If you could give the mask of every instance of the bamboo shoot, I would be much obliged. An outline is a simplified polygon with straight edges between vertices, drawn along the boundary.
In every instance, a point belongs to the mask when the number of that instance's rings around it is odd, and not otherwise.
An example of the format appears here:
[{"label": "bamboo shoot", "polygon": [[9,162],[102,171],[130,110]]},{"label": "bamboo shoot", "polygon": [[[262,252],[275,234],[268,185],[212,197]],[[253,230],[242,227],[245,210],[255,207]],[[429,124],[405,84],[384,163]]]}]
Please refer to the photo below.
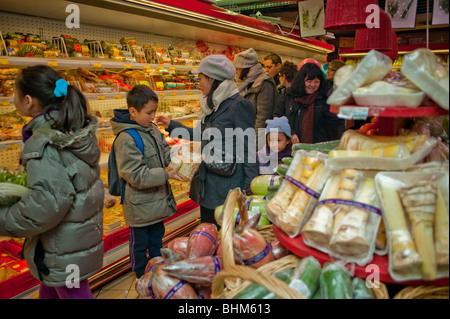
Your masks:
[{"label": "bamboo shoot", "polygon": [[[323,244],[328,244],[331,236],[332,231],[333,219],[333,212],[335,204],[328,203],[320,205],[315,211],[313,215],[308,221],[305,225],[302,231],[302,234],[305,239],[316,243]],[[329,186],[326,194],[323,199],[333,199],[337,198],[337,192],[339,187],[340,175],[335,175],[332,179],[330,186]]]},{"label": "bamboo shoot", "polygon": [[442,266],[447,267],[449,266],[449,214],[448,209],[445,202],[445,199],[440,188],[437,188],[437,199],[435,216],[434,227],[434,233],[436,256],[436,261],[438,266]]},{"label": "bamboo shoot", "polygon": [[421,266],[421,270],[424,280],[434,280],[437,276],[437,270],[436,257],[434,243],[433,229],[434,215],[436,207],[436,188],[435,181],[429,180],[427,181],[420,181],[413,185],[401,188],[399,192],[401,199],[410,220],[414,240],[417,250],[423,261]]},{"label": "bamboo shoot", "polygon": [[392,181],[387,180],[383,180],[380,186],[381,193],[385,210],[384,209],[390,240],[390,261],[393,271],[403,273],[408,272],[412,269],[421,264],[422,260],[417,252],[413,241],[407,227],[404,211],[396,188]]},{"label": "bamboo shoot", "polygon": [[[348,200],[353,200],[355,196],[356,190],[360,182],[361,174],[357,170],[351,169],[345,169],[342,174],[339,187],[337,194],[337,199]],[[338,227],[341,222],[341,220],[350,209],[350,205],[336,205],[334,215],[333,232]]]},{"label": "bamboo shoot", "polygon": [[[330,241],[330,245],[332,249],[343,254],[352,255],[359,255],[368,252],[370,247],[367,237],[366,228],[371,212],[365,209],[357,207],[352,207],[348,213],[343,217],[338,227],[334,231]],[[362,187],[356,200],[356,202],[367,204],[369,205],[373,203],[376,197],[374,182],[373,178],[367,178],[364,182]]]}]

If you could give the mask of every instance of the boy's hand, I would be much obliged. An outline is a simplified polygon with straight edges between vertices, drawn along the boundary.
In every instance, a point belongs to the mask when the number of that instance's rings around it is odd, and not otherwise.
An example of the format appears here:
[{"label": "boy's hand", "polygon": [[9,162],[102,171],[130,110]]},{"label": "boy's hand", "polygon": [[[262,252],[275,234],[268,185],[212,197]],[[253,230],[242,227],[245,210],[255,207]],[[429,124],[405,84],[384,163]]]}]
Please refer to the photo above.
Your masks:
[{"label": "boy's hand", "polygon": [[292,137],[292,144],[296,144],[300,143],[298,136],[295,134],[293,134]]},{"label": "boy's hand", "polygon": [[161,125],[162,126],[166,129],[167,129],[171,121],[172,120],[168,117],[163,115],[160,115],[155,117],[155,121],[157,125]]},{"label": "boy's hand", "polygon": [[177,171],[176,170],[172,170],[168,172],[169,176],[169,179],[173,179],[183,181],[181,177],[179,176]]}]

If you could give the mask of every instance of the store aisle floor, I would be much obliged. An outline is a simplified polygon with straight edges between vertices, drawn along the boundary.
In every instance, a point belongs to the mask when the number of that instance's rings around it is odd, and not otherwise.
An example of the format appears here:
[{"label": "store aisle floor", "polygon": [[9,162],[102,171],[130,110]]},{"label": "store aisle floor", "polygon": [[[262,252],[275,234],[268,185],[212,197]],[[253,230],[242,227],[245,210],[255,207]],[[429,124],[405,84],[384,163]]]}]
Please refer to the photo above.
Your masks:
[{"label": "store aisle floor", "polygon": [[139,295],[135,289],[136,279],[135,275],[132,271],[128,271],[115,279],[109,283],[96,289],[92,292],[95,299],[138,299]]}]

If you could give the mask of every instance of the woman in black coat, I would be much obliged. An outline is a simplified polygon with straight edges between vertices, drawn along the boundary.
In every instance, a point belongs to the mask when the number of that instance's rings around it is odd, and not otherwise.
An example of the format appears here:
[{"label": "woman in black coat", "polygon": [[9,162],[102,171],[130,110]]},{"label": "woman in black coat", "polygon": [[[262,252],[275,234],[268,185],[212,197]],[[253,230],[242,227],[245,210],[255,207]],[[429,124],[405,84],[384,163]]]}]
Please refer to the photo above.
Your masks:
[{"label": "woman in black coat", "polygon": [[255,127],[255,113],[251,102],[241,97],[234,81],[235,71],[234,67],[224,55],[210,55],[203,60],[195,72],[199,74],[202,93],[200,100],[201,110],[199,116],[200,122],[195,129],[189,128],[164,116],[157,116],[156,121],[163,125],[172,137],[180,137],[191,140],[201,141],[202,153],[209,153],[205,150],[216,148],[231,152],[235,168],[235,172],[229,176],[225,176],[212,171],[203,160],[198,170],[191,181],[190,196],[192,200],[200,204],[201,222],[216,223],[214,216],[214,211],[217,206],[224,204],[229,190],[239,187],[245,191],[250,189],[250,183],[258,174],[258,165],[256,160]]},{"label": "woman in black coat", "polygon": [[293,143],[309,143],[309,144],[340,139],[345,129],[345,120],[339,119],[335,114],[330,112],[330,106],[326,103],[327,99],[326,90],[326,82],[321,69],[313,63],[305,63],[294,78],[292,85],[280,96],[275,107],[274,113],[274,117],[286,116],[292,129]]}]

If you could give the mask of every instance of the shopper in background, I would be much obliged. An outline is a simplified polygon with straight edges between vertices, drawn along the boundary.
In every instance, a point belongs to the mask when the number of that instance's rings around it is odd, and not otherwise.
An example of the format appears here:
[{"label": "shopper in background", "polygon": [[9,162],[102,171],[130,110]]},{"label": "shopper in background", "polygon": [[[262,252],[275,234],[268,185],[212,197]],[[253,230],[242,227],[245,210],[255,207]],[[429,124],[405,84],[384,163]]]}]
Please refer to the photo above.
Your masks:
[{"label": "shopper in background", "polygon": [[266,144],[257,154],[259,166],[259,174],[266,175],[274,174],[278,164],[281,164],[283,158],[292,156],[292,140],[291,129],[287,118],[284,116],[279,118],[277,117],[271,120],[267,120],[266,135]]},{"label": "shopper in background", "polygon": [[265,120],[273,118],[273,112],[276,99],[276,86],[272,77],[266,72],[262,68],[258,61],[258,57],[255,51],[251,48],[236,55],[233,62],[238,77],[237,82],[239,92],[243,97],[251,102],[253,106],[256,115],[255,128],[257,140],[257,145],[258,151],[264,144],[264,136],[258,139],[258,129],[265,129],[266,125]]},{"label": "shopper in background", "polygon": [[330,62],[329,63],[326,73],[327,75],[326,79],[327,83],[327,96],[330,96],[334,89],[334,77],[337,70],[346,65],[345,64],[344,62],[339,60],[334,60]]},{"label": "shopper in background", "polygon": [[[19,114],[33,118],[23,129],[23,146],[21,160],[27,174],[29,191],[18,202],[8,207],[0,207],[0,236],[26,238],[23,250],[31,275],[40,281],[39,298],[44,299],[93,299],[87,279],[102,268],[103,256],[103,215],[104,187],[100,177],[100,169],[99,165],[100,151],[96,135],[97,119],[88,114],[86,99],[78,89],[70,85],[56,72],[48,66],[33,66],[23,70],[16,79],[14,102]],[[65,284],[75,274],[80,275],[72,281],[73,287]]]},{"label": "shopper in background", "polygon": [[266,56],[263,61],[263,65],[264,70],[270,74],[274,80],[277,87],[280,85],[279,72],[282,65],[282,60],[280,56],[276,54],[273,53]]},{"label": "shopper in background", "polygon": [[327,141],[340,139],[345,129],[344,120],[339,119],[336,115],[330,112],[330,107],[326,102],[327,98],[326,93],[326,82],[320,67],[313,63],[305,63],[295,77],[291,86],[283,93],[278,101],[274,111],[274,117],[286,116],[289,120],[292,131],[292,137],[293,143],[317,143]]},{"label": "shopper in background", "polygon": [[[197,136],[201,144],[202,153],[212,144],[217,148],[237,150],[238,144],[243,145],[243,154],[232,154],[234,158],[232,164],[236,171],[228,177],[229,171],[219,174],[208,169],[205,160],[201,163],[191,182],[190,198],[200,204],[201,222],[207,222],[217,224],[214,217],[214,211],[216,207],[224,203],[229,190],[239,187],[245,191],[249,191],[251,182],[258,174],[258,166],[256,160],[256,148],[254,137],[246,139],[241,133],[231,137],[228,131],[241,130],[245,131],[250,129],[252,135],[255,124],[255,114],[252,104],[241,96],[234,80],[236,73],[232,63],[223,55],[208,55],[194,72],[199,74],[201,91],[200,104],[201,108],[198,125],[194,128],[189,128],[165,116],[158,116],[156,120],[170,132],[172,137],[176,137],[181,131],[188,132],[188,136],[180,136],[187,139],[194,140]],[[221,131],[221,140],[211,140],[209,133],[213,134]],[[243,155],[240,161],[238,155]]]},{"label": "shopper in background", "polygon": [[308,63],[312,63],[316,65],[320,68],[322,72],[324,77],[326,78],[327,77],[327,73],[326,72],[323,68],[321,64],[316,60],[311,58],[307,58],[303,60],[299,63],[297,69],[300,70],[304,64]]},{"label": "shopper in background", "polygon": [[[160,256],[160,250],[163,246],[162,240],[165,232],[164,220],[176,212],[176,202],[169,183],[169,179],[181,180],[175,170],[167,172],[164,168],[170,164],[170,147],[156,125],[153,121],[158,107],[158,96],[146,85],[135,85],[127,95],[127,101],[128,109],[114,109],[114,116],[110,121],[113,132],[117,136],[114,144],[114,148],[119,176],[126,182],[123,204],[123,212],[126,225],[130,228],[129,242],[130,250],[130,258],[132,269],[139,279],[145,272],[145,268],[149,259]],[[133,137],[123,130],[134,128],[142,139],[144,152],[139,150]]]},{"label": "shopper in background", "polygon": [[277,97],[286,90],[286,88],[290,87],[294,78],[297,73],[298,72],[297,67],[294,63],[289,61],[285,61],[282,65],[279,72],[280,85],[277,88]]}]

